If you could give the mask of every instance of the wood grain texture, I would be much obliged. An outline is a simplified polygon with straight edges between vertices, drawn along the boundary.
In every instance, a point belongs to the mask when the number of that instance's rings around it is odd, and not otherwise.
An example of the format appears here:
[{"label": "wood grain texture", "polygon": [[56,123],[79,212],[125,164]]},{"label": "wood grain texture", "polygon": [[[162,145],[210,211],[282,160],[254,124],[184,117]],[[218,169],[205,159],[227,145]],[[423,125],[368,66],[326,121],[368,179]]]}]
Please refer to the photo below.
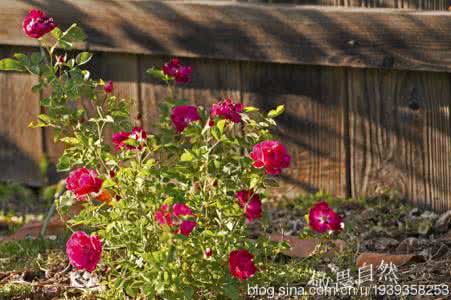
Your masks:
[{"label": "wood grain texture", "polygon": [[23,17],[32,6],[45,10],[64,28],[73,22],[78,22],[88,33],[89,39],[86,47],[94,50],[159,55],[163,55],[304,64],[402,69],[413,70],[451,71],[450,47],[451,43],[451,19],[448,12],[422,12],[411,10],[379,9],[269,5],[215,1],[96,1],[92,0],[62,1],[45,0],[29,2],[10,0],[1,0],[0,6],[0,43],[14,45],[36,45],[36,41],[28,38],[23,34],[20,23]]},{"label": "wood grain texture", "polygon": [[[201,59],[180,59],[183,64],[193,66],[192,82],[177,86],[174,95],[176,99],[187,99],[189,104],[202,105],[209,109],[210,105],[219,99],[227,97],[231,97],[236,101],[241,101],[240,88],[240,66],[238,62],[234,62],[219,60]],[[166,85],[150,77],[145,71],[152,66],[160,67],[171,58],[167,57],[156,57],[144,56],[140,59],[141,65],[141,92],[143,119],[146,129],[151,130],[154,128],[153,124],[159,123],[159,103],[167,97],[167,89]]]},{"label": "wood grain texture", "polygon": [[284,178],[291,187],[287,189],[285,194],[289,197],[298,195],[299,191],[304,192],[326,191],[339,196],[346,196],[346,171],[344,141],[344,122],[343,117],[345,98],[345,77],[342,69],[334,68],[307,67],[292,65],[281,65],[242,63],[242,93],[244,103],[254,105],[266,112],[280,104],[285,104],[286,112],[277,119],[279,126],[274,133],[277,139],[284,143],[292,156],[292,162],[290,168],[284,171]]},{"label": "wood grain texture", "polygon": [[449,113],[450,97],[448,74],[422,73],[348,69],[348,91],[350,126],[351,189],[354,197],[375,195],[385,190],[398,191],[403,198],[419,205],[439,210],[444,210],[451,207],[451,137]]},{"label": "wood grain texture", "polygon": [[[19,182],[34,186],[40,185],[43,179],[40,168],[40,162],[43,157],[42,138],[42,129],[36,129],[28,128],[28,124],[35,119],[40,112],[39,99],[39,94],[32,93],[31,87],[38,82],[37,77],[27,74],[12,72],[0,72],[0,165],[1,169],[0,176],[0,181],[12,181]],[[0,58],[4,58],[16,52],[24,52],[22,48],[17,49],[0,47]]]},{"label": "wood grain texture", "polygon": [[268,4],[285,4],[308,5],[340,6],[349,7],[385,8],[411,9],[432,10],[447,10],[449,5],[447,0],[239,0],[239,2],[261,3]]},{"label": "wood grain texture", "polygon": [[113,95],[120,99],[126,99],[130,105],[130,117],[134,126],[142,126],[139,114],[140,109],[139,76],[140,68],[138,58],[138,56],[133,54],[110,53],[104,52],[97,52],[93,59],[93,63],[91,67],[94,78],[101,78],[106,82],[112,79],[113,83]]}]

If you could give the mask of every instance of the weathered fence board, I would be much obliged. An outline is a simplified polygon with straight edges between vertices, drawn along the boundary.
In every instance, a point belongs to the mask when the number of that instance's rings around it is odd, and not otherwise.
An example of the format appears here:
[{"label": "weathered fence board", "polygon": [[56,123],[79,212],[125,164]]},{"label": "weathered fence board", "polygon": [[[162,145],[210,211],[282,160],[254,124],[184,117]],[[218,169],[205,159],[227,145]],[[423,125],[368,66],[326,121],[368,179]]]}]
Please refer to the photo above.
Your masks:
[{"label": "weathered fence board", "polygon": [[286,4],[309,5],[339,6],[352,7],[383,8],[415,9],[430,10],[447,10],[450,4],[447,0],[239,0],[239,2],[264,3],[271,4]]},{"label": "weathered fence board", "polygon": [[278,118],[279,127],[276,134],[287,146],[292,156],[292,164],[287,173],[286,179],[295,189],[294,194],[300,190],[310,192],[325,190],[340,196],[346,196],[346,169],[344,143],[344,131],[343,124],[345,81],[343,69],[310,67],[291,65],[280,65],[245,63],[242,68],[242,86],[244,103],[249,103],[267,111],[281,104],[285,104],[286,110],[284,115]]},{"label": "weathered fence board", "polygon": [[352,191],[354,197],[374,194],[388,189],[400,192],[403,197],[414,201],[418,204],[432,207],[439,210],[445,209],[451,202],[451,151],[451,137],[449,113],[450,95],[448,73],[422,73],[368,70],[349,70],[348,93],[350,128],[350,140]]},{"label": "weathered fence board", "polygon": [[[42,184],[42,180],[40,164],[43,157],[42,134],[42,130],[28,128],[28,124],[40,113],[39,98],[39,94],[32,93],[31,88],[38,81],[37,77],[20,73],[0,73],[0,180],[4,181],[17,180],[35,186]],[[10,48],[0,47],[0,57],[8,56],[17,51],[25,52],[23,48]]]},{"label": "weathered fence board", "polygon": [[1,0],[0,5],[0,21],[5,24],[0,31],[0,43],[8,45],[36,45],[36,41],[26,38],[20,29],[20,21],[25,13],[32,7],[42,8],[55,17],[56,21],[66,26],[75,19],[88,32],[89,40],[86,46],[94,50],[113,52],[128,52],[155,55],[173,55],[187,57],[216,58],[224,59],[339,66],[386,68],[416,70],[451,71],[451,58],[449,54],[451,42],[451,19],[448,12],[422,12],[407,10],[327,7],[312,7],[279,5],[269,6],[241,3],[214,1],[187,2],[181,1],[98,1],[91,0],[63,1],[20,2],[13,0]]}]

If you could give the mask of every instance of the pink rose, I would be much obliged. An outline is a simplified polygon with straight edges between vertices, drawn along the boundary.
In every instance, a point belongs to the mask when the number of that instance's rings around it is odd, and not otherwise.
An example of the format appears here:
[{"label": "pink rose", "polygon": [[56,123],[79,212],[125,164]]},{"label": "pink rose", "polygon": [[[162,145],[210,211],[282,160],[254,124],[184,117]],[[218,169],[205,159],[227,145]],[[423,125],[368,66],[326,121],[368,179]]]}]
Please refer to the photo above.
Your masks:
[{"label": "pink rose", "polygon": [[250,155],[254,161],[253,166],[257,168],[261,168],[265,167],[266,172],[272,175],[276,175],[281,173],[283,168],[288,168],[291,158],[288,154],[286,149],[280,142],[268,140],[269,141],[264,141],[254,146],[252,151]]},{"label": "pink rose", "polygon": [[69,259],[70,264],[74,267],[81,270],[83,269],[89,272],[94,271],[101,257],[102,251],[102,244],[100,239],[97,235],[95,236],[91,236],[82,231],[77,231],[79,232],[74,232],[66,244],[66,252]]},{"label": "pink rose", "polygon": [[83,168],[79,168],[71,172],[66,180],[66,186],[68,190],[73,192],[79,200],[85,200],[85,196],[92,193],[96,194],[100,191],[103,181],[103,180],[99,178],[96,170],[90,170],[84,167]]},{"label": "pink rose", "polygon": [[243,190],[236,193],[236,196],[238,199],[242,208],[245,208],[245,214],[247,217],[247,221],[251,221],[255,219],[261,218],[262,212],[262,206],[260,198],[258,194],[253,194],[255,193],[251,190]]},{"label": "pink rose", "polygon": [[256,272],[256,268],[253,262],[253,255],[246,250],[242,249],[240,250],[236,250],[231,252],[229,256],[229,270],[232,275],[237,278],[241,281],[245,280],[253,276]]},{"label": "pink rose", "polygon": [[[112,137],[112,141],[115,146],[115,150],[119,150],[125,147],[125,148],[129,150],[142,149],[143,146],[147,138],[147,134],[143,129],[139,127],[134,127],[131,132],[122,132],[114,133]],[[138,144],[138,146],[135,146],[127,144],[126,141],[130,139],[135,140]]]},{"label": "pink rose", "polygon": [[[213,119],[214,117],[221,116],[228,120],[229,120],[235,123],[240,123],[241,121],[241,117],[240,113],[244,110],[244,105],[240,103],[233,103],[232,99],[228,98],[224,100],[217,103],[213,104],[211,111],[210,118]],[[211,120],[210,125],[211,127],[213,123]]]},{"label": "pink rose", "polygon": [[39,38],[48,33],[58,26],[54,23],[53,18],[49,17],[42,11],[33,8],[25,18],[23,22],[23,30],[29,37],[34,38]]},{"label": "pink rose", "polygon": [[184,220],[180,225],[179,232],[180,230],[180,233],[188,237],[194,228],[197,224],[195,221],[189,220]]},{"label": "pink rose", "polygon": [[112,136],[112,141],[115,146],[116,151],[117,150],[120,150],[121,148],[126,147],[128,148],[132,146],[130,146],[125,144],[125,141],[127,141],[129,137],[130,133],[128,132],[117,132],[119,133],[114,133]]},{"label": "pink rose", "polygon": [[178,106],[173,108],[170,116],[173,124],[179,134],[181,132],[192,122],[195,121],[200,120],[200,117],[196,107],[195,106],[181,105],[183,106]]},{"label": "pink rose", "polygon": [[177,83],[181,84],[189,82],[191,79],[192,67],[190,66],[183,66],[177,58],[173,58],[170,62],[164,64],[162,69],[164,74],[173,77]]},{"label": "pink rose", "polygon": [[104,92],[107,93],[107,94],[112,92],[113,90],[113,83],[111,80],[107,82],[104,86]]},{"label": "pink rose", "polygon": [[254,198],[250,200],[246,208],[245,214],[246,214],[248,222],[249,221],[254,221],[252,220],[257,219],[261,218],[262,214],[262,207],[261,200],[257,198],[257,199]]},{"label": "pink rose", "polygon": [[343,226],[342,218],[334,212],[332,208],[325,202],[323,201],[316,204],[310,209],[309,214],[309,226],[315,231],[319,233],[323,233],[327,231],[335,231],[337,232],[342,230]]},{"label": "pink rose", "polygon": [[174,216],[178,218],[181,216],[191,216],[193,215],[192,211],[186,204],[182,203],[175,203],[173,206],[173,210]]},{"label": "pink rose", "polygon": [[188,237],[197,224],[196,221],[190,219],[194,216],[191,209],[185,204],[181,203],[175,203],[172,208],[172,211],[169,211],[169,208],[167,204],[162,205],[160,209],[156,211],[155,215],[155,219],[162,225],[167,225],[170,227],[174,227],[174,232],[178,234],[182,234]]},{"label": "pink rose", "polygon": [[165,204],[161,206],[159,210],[157,210],[155,214],[155,218],[159,223],[160,225],[164,225],[166,224],[171,227],[173,226],[172,218],[172,214],[168,211],[168,206],[169,205]]}]

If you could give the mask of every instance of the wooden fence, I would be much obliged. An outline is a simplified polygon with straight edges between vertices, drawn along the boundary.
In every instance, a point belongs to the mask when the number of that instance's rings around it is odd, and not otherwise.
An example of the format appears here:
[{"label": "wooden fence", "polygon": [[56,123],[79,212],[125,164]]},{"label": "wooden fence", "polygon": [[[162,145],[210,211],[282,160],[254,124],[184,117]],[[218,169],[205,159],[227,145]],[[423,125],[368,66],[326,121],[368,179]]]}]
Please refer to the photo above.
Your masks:
[{"label": "wooden fence", "polygon": [[[209,1],[101,1],[87,0],[69,1],[1,0],[0,8],[0,59],[18,51],[29,51],[38,44],[21,33],[21,19],[32,6],[45,10],[64,28],[74,21],[79,23],[89,36],[88,43],[78,46],[95,52],[93,74],[115,82],[115,93],[119,96],[135,99],[134,116],[140,115],[143,126],[149,130],[156,120],[158,101],[163,98],[165,87],[147,76],[144,71],[151,66],[160,66],[172,56],[177,56],[194,69],[193,82],[180,89],[177,95],[197,104],[209,104],[225,96],[266,109],[284,103],[287,112],[278,119],[281,126],[276,134],[287,146],[293,157],[293,165],[283,177],[290,187],[286,189],[287,195],[324,190],[340,196],[374,195],[384,189],[399,191],[403,197],[417,204],[443,210],[451,208],[451,79],[451,14],[446,11],[424,11],[372,8],[304,6]],[[0,73],[0,180],[15,180],[39,186],[43,179],[39,166],[43,156],[54,164],[62,146],[53,144],[49,130],[28,129],[27,125],[40,111],[39,96],[29,90],[36,77],[15,73]],[[414,7],[442,9],[448,5],[447,1],[418,2]],[[357,6],[406,7],[392,4],[394,0],[381,0],[373,5],[358,2]],[[349,2],[324,3],[343,5]]]}]

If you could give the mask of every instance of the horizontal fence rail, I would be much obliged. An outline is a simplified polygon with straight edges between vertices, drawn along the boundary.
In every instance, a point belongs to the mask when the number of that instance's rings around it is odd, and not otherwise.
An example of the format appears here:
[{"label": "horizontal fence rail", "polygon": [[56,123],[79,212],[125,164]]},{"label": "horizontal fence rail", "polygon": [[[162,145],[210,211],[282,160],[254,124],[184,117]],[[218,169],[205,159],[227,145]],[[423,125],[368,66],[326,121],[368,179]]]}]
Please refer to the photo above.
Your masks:
[{"label": "horizontal fence rail", "polygon": [[[193,82],[178,89],[176,96],[193,104],[209,106],[219,98],[228,97],[267,110],[280,104],[286,105],[286,113],[277,119],[281,127],[274,133],[288,148],[293,158],[293,165],[283,176],[286,196],[295,197],[301,192],[327,191],[338,196],[371,196],[387,189],[399,192],[402,197],[418,205],[443,210],[451,208],[451,97],[449,72],[451,67],[451,15],[446,12],[397,11],[392,9],[330,8],[214,2],[96,1],[33,1],[33,6],[47,11],[63,28],[76,20],[89,34],[88,43],[78,47],[94,50],[91,72],[93,76],[115,81],[115,95],[135,100],[131,115],[137,124],[151,131],[157,119],[158,105],[165,95],[165,86],[146,76],[145,70],[152,66],[160,66],[172,56],[180,56],[183,62],[193,66]],[[30,88],[37,78],[19,73],[0,73],[0,168],[0,180],[16,180],[35,185],[43,185],[42,158],[46,156],[53,167],[63,148],[53,143],[51,130],[27,129],[28,123],[40,112],[39,95],[31,93]],[[0,6],[0,58],[19,52],[36,51],[34,41],[25,37],[20,28],[20,22],[31,6],[28,1],[2,0]]]},{"label": "horizontal fence rail", "polygon": [[448,10],[448,8],[451,4],[448,0],[237,0],[240,2],[260,3],[271,4],[286,4],[309,5],[337,6],[354,7],[381,8],[415,9],[428,10]]},{"label": "horizontal fence rail", "polygon": [[451,33],[450,29],[451,15],[447,12],[421,12],[413,10],[312,7],[277,5],[272,6],[215,1],[188,2],[180,1],[99,1],[89,0],[67,1],[42,1],[31,4],[27,1],[2,0],[0,4],[0,19],[8,26],[0,31],[0,44],[36,46],[36,42],[23,36],[19,20],[34,5],[48,12],[61,24],[69,25],[68,13],[88,32],[89,40],[85,48],[101,51],[157,55],[167,55],[252,61],[334,66],[365,67],[413,70],[442,71],[451,72]]}]

